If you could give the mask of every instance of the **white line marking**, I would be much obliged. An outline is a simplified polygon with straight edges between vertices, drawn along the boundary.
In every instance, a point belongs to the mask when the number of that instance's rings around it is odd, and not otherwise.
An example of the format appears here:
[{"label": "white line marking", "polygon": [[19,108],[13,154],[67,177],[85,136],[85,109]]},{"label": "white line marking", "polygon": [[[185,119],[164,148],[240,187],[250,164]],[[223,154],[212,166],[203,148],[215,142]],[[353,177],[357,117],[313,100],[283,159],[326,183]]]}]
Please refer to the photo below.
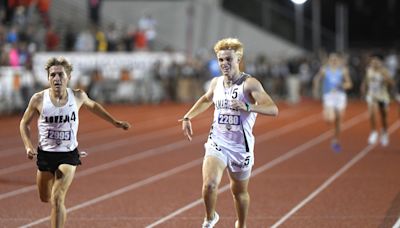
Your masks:
[{"label": "white line marking", "polygon": [[[338,178],[355,164],[363,158],[375,147],[376,147],[376,144],[372,145],[369,145],[366,147],[353,158],[334,174],[307,197],[291,210],[273,225],[272,224],[271,228],[276,228],[281,225],[293,215],[319,194],[323,191]],[[400,122],[398,119],[389,129],[389,134],[396,130],[400,127]]]},{"label": "white line marking", "polygon": [[0,169],[0,175],[3,175],[19,171],[33,167],[34,167],[34,162],[25,162],[20,164],[11,166],[3,169]]},{"label": "white line marking", "polygon": [[392,228],[400,228],[400,217],[395,224],[394,224]]},{"label": "white line marking", "polygon": [[[296,155],[301,153],[323,141],[329,138],[333,135],[333,130],[329,130],[315,138],[293,149],[271,161],[256,169],[252,173],[252,177],[253,177],[281,163],[295,156]],[[179,209],[147,226],[145,228],[152,228],[163,223],[184,212],[198,205],[203,202],[201,198]],[[352,127],[365,119],[368,116],[365,112],[345,122],[342,126],[342,131],[346,130]],[[226,185],[219,189],[218,194],[222,193],[230,189],[230,185],[226,183]]]},{"label": "white line marking", "polygon": [[[67,213],[89,206],[122,194],[127,192],[144,186],[162,179],[183,171],[189,169],[198,165],[202,163],[202,158],[200,158],[175,168],[150,177],[141,181],[136,182],[132,184],[108,193],[76,205],[68,209],[67,208]],[[49,220],[51,216],[48,216],[32,222],[28,224],[20,226],[22,228],[30,227],[41,223]]]}]

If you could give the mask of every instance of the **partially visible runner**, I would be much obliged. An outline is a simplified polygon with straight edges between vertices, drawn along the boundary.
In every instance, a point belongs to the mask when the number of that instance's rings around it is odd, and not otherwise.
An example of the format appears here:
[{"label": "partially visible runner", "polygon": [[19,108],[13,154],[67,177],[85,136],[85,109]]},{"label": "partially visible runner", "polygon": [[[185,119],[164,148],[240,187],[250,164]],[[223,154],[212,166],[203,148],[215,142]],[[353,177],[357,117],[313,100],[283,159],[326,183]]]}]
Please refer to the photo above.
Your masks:
[{"label": "partially visible runner", "polygon": [[366,74],[361,87],[362,94],[364,94],[368,105],[369,118],[371,130],[368,139],[368,144],[374,144],[377,142],[379,135],[377,126],[376,121],[377,116],[380,115],[382,128],[380,138],[380,142],[382,146],[387,146],[389,143],[389,137],[387,132],[388,126],[388,114],[390,99],[390,90],[395,86],[394,80],[390,76],[388,69],[384,66],[381,59],[377,56],[373,56],[370,61],[370,63],[367,67]]},{"label": "partially visible runner", "polygon": [[315,98],[319,98],[321,83],[322,85],[322,91],[323,113],[324,120],[333,125],[334,127],[334,136],[331,142],[331,147],[334,152],[340,152],[342,148],[340,142],[341,123],[344,116],[346,105],[347,107],[347,97],[346,90],[352,89],[352,83],[348,69],[343,60],[335,53],[331,53],[326,64],[322,66],[314,78],[313,83],[313,94]]},{"label": "partially visible runner", "polygon": [[255,140],[252,131],[258,113],[265,115],[274,116],[278,115],[278,108],[257,79],[239,70],[239,65],[243,56],[243,45],[238,39],[226,38],[217,42],[214,47],[220,69],[223,75],[212,79],[208,90],[193,106],[184,116],[182,120],[182,129],[185,136],[191,141],[193,135],[191,119],[205,111],[213,104],[215,105],[214,118],[208,139],[205,145],[205,153],[202,170],[203,180],[202,194],[205,206],[205,216],[202,228],[214,227],[220,216],[216,213],[217,192],[224,170],[228,172],[235,204],[237,219],[235,223],[235,228],[242,228],[246,227],[250,199],[248,191],[248,185],[254,160],[254,146]]},{"label": "partially visible runner", "polygon": [[[20,131],[28,159],[32,159],[37,155],[37,167],[38,167],[36,180],[40,198],[42,202],[51,202],[51,227],[64,227],[66,219],[65,197],[75,174],[76,167],[81,164],[77,138],[79,119],[78,111],[83,105],[92,112],[116,127],[126,130],[130,128],[130,123],[117,120],[110,114],[98,103],[90,99],[84,91],[80,90],[73,90],[67,87],[69,81],[71,77],[72,66],[64,57],[54,58],[49,59],[45,67],[50,87],[33,95],[25,112],[20,123]],[[38,115],[38,148],[36,149],[32,141],[31,136],[30,124],[34,117]]]}]

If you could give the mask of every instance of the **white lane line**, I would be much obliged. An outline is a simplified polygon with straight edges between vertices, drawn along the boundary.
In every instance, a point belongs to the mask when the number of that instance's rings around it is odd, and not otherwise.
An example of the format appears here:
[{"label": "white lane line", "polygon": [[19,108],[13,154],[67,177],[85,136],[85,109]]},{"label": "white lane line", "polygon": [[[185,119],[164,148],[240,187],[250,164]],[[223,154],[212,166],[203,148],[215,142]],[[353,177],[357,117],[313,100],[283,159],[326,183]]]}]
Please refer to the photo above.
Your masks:
[{"label": "white lane line", "polygon": [[[286,221],[294,214],[298,211],[319,194],[323,191],[338,178],[355,164],[367,155],[372,149],[376,147],[376,144],[372,145],[369,145],[366,147],[340,169],[335,173],[321,185],[313,192],[296,206],[285,215],[273,225],[272,224],[271,228],[276,228],[281,225]],[[398,119],[389,129],[389,135],[400,127],[400,122]]]},{"label": "white lane line", "polygon": [[[315,138],[301,145],[296,147],[284,154],[267,163],[256,169],[252,173],[252,177],[253,177],[291,158],[322,142],[323,141],[329,139],[333,134],[333,130],[329,130]],[[169,214],[163,217],[151,224],[145,227],[148,228],[152,228],[165,222],[186,211],[202,203],[204,201],[200,198]],[[342,125],[342,131],[346,130],[366,119],[368,115],[365,113],[358,115],[347,121]],[[226,183],[226,185],[219,189],[218,194],[222,193],[230,189],[230,185]]]},{"label": "white lane line", "polygon": [[395,224],[394,224],[392,228],[400,228],[400,217]]},{"label": "white lane line", "polygon": [[[316,121],[320,119],[316,116],[320,116],[320,114],[316,115],[313,115],[305,118],[293,123],[288,124],[283,127],[271,132],[264,134],[270,137],[266,137],[265,140],[282,135],[291,129],[293,130]],[[142,181],[133,183],[133,184],[117,190],[105,195],[103,195],[93,199],[77,205],[67,210],[67,212],[71,210],[76,210],[93,204],[105,200],[103,198],[107,195],[107,199],[118,195],[134,189],[128,186],[133,186],[141,182],[148,182],[148,179],[153,179],[157,176],[164,174],[162,173]],[[50,219],[49,215],[48,217],[45,217],[23,226],[21,227],[28,227],[39,224],[46,221]],[[201,163],[203,158],[199,158],[199,159],[192,161],[179,167],[187,166],[195,162]],[[171,172],[177,168],[164,172],[165,173]],[[220,191],[228,188],[226,186],[222,188],[221,187]],[[121,189],[129,189],[129,190],[121,192]],[[193,141],[192,139],[192,143],[196,143]],[[168,177],[164,175],[163,177]],[[178,172],[174,172],[174,174],[176,173]],[[162,178],[158,178],[158,180]],[[87,202],[91,202],[90,204]],[[199,139],[200,137],[196,138]]]},{"label": "white lane line", "polygon": [[[130,191],[160,180],[178,173],[196,166],[202,163],[202,157],[185,164],[161,173],[150,177],[141,181],[136,182],[132,184],[100,196],[76,205],[68,209],[67,208],[67,213],[95,204],[101,202]],[[50,216],[48,216],[37,220],[19,227],[23,228],[30,227],[44,222],[50,220]]]},{"label": "white lane line", "polygon": [[15,172],[33,167],[35,166],[34,162],[25,162],[20,164],[11,166],[3,169],[0,169],[0,175],[3,175]]}]

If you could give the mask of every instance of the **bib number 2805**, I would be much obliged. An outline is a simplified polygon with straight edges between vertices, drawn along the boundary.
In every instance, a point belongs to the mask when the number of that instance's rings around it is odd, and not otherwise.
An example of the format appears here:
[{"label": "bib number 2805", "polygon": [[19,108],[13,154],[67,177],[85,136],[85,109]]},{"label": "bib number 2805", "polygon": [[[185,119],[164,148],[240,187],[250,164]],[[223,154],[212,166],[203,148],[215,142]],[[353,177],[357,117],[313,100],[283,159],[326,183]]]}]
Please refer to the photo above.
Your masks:
[{"label": "bib number 2805", "polygon": [[240,119],[238,115],[234,115],[220,114],[218,118],[218,123],[221,124],[238,125],[240,125]]}]

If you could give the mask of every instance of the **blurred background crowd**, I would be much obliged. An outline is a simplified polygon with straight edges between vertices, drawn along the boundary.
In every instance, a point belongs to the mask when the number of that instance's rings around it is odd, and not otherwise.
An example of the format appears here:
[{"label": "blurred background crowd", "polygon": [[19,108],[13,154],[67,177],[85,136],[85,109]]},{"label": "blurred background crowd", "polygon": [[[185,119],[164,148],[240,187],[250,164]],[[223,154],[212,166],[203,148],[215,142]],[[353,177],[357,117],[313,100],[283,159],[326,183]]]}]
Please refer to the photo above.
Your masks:
[{"label": "blurred background crowd", "polygon": [[[112,76],[98,64],[79,68],[80,62],[71,61],[74,66],[79,66],[72,73],[73,80],[70,87],[83,89],[94,99],[104,103],[155,104],[162,102],[193,102],[203,94],[209,80],[221,74],[211,46],[205,46],[188,53],[185,48],[179,49],[170,45],[169,40],[162,36],[162,23],[153,15],[151,10],[143,12],[136,21],[123,23],[104,19],[104,10],[102,5],[112,1],[98,0],[89,0],[85,1],[86,20],[79,25],[59,17],[60,8],[55,8],[55,0],[1,0],[0,12],[0,114],[16,113],[24,110],[33,93],[47,87],[47,79],[43,63],[34,59],[41,54],[51,55],[80,55],[87,59],[90,53],[108,58],[124,54],[129,58],[136,58],[144,55],[153,60],[149,61],[149,66],[140,71],[135,70],[136,65],[117,68],[113,68]],[[311,96],[312,79],[321,66],[332,49],[321,47],[316,50],[305,50],[299,55],[271,55],[267,52],[259,53],[247,53],[245,41],[245,52],[243,70],[260,80],[269,94],[275,99],[295,104]],[[380,53],[393,78],[397,79],[399,67],[398,51],[392,47],[354,48],[340,52],[349,68],[354,85],[349,94],[354,99],[360,99],[360,86],[371,54]],[[175,56],[179,58],[172,57],[165,61],[165,56]],[[143,67],[137,64],[138,69]]]}]

